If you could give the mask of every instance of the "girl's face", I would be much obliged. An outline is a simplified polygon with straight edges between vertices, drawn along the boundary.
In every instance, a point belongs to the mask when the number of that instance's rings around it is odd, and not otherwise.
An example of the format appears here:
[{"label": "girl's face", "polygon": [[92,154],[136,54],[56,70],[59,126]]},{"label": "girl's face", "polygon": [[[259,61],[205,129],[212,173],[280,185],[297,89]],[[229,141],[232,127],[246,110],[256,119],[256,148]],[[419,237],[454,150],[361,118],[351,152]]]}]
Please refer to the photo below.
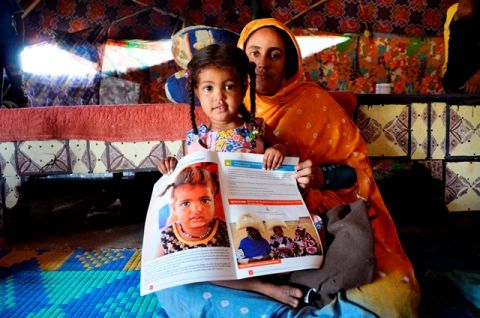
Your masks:
[{"label": "girl's face", "polygon": [[[245,45],[245,51],[247,54],[250,61],[256,64],[256,90],[258,94],[270,96],[277,93],[283,83],[285,76],[285,67],[286,63],[285,44],[278,32],[270,28],[261,28],[250,35],[250,36]],[[296,63],[296,61],[291,61],[292,63]]]},{"label": "girl's face", "polygon": [[174,191],[172,207],[181,224],[185,231],[192,230],[207,226],[214,216],[215,209],[214,194],[212,188],[209,183],[205,184],[184,184],[176,187]]},{"label": "girl's face", "polygon": [[239,117],[239,109],[245,95],[245,91],[235,74],[232,70],[219,68],[214,66],[208,66],[199,72],[197,81],[198,85],[195,89],[195,93],[199,99],[202,109],[208,117],[211,125],[210,129],[215,130],[225,130],[235,128],[242,125],[242,121]]}]

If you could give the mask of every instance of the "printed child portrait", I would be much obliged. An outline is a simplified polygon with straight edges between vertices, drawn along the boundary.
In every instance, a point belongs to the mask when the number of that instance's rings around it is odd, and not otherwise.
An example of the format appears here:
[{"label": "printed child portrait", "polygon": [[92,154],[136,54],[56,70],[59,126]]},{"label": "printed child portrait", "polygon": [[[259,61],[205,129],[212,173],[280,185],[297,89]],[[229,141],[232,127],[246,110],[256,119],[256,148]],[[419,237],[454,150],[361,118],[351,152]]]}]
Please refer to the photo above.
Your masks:
[{"label": "printed child portrait", "polygon": [[204,247],[229,247],[230,245],[223,207],[221,199],[218,177],[218,165],[211,163],[200,163],[184,167],[178,173],[174,173],[167,183],[162,184],[164,189],[159,188],[154,190],[149,208],[155,209],[157,213],[153,213],[157,219],[152,223],[157,225],[156,234],[147,239],[154,246],[146,247],[151,250],[147,253],[154,258],[195,248]]}]

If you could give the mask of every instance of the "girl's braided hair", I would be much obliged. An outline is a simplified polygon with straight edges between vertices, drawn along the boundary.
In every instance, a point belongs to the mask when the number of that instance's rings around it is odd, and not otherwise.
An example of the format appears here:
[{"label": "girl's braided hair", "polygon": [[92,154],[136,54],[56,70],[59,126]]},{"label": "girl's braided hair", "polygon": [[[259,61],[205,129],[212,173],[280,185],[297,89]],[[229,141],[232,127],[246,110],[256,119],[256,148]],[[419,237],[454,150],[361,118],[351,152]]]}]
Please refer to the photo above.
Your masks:
[{"label": "girl's braided hair", "polygon": [[[198,136],[198,129],[195,118],[195,89],[198,85],[198,76],[203,69],[210,66],[233,71],[241,85],[241,90],[246,91],[248,83],[250,82],[250,111],[247,110],[246,106],[242,103],[239,110],[240,115],[245,122],[252,122],[254,125],[255,109],[255,64],[250,62],[244,51],[237,47],[232,45],[226,45],[212,44],[196,52],[190,61],[187,66],[187,91],[189,91],[190,115],[193,131]],[[202,146],[208,148],[201,139],[199,141]]]}]

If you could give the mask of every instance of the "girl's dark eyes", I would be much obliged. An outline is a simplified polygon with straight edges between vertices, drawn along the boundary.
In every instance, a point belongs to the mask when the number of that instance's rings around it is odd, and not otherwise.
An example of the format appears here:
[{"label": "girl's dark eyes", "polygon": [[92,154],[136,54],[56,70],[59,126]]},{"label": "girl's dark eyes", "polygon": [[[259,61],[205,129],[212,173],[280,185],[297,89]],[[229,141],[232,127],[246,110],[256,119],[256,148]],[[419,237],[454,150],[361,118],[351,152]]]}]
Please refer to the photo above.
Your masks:
[{"label": "girl's dark eyes", "polygon": [[[229,91],[237,89],[235,84],[225,84],[224,87],[225,90]],[[205,86],[201,88],[202,91],[206,93],[213,91],[213,86]]]},{"label": "girl's dark eyes", "polygon": [[213,89],[212,86],[206,86],[201,89],[205,92],[209,92]]},{"label": "girl's dark eyes", "polygon": [[200,201],[205,204],[207,203],[210,203],[211,201],[211,200],[207,198],[204,198]]},{"label": "girl's dark eyes", "polygon": [[190,206],[190,202],[188,201],[184,201],[186,202],[182,202],[181,205],[182,207],[186,207]]}]

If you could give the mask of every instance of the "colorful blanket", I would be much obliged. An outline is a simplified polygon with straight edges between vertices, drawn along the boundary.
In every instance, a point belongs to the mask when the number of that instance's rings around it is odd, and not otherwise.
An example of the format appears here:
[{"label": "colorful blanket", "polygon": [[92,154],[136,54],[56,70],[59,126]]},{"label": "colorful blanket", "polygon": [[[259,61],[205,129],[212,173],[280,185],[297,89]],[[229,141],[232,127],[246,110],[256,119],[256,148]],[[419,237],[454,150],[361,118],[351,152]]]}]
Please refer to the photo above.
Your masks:
[{"label": "colorful blanket", "polygon": [[153,295],[141,297],[139,291],[141,250],[135,249],[69,250],[8,250],[0,250],[0,317],[150,317],[154,317],[157,306],[157,301]]},{"label": "colorful blanket", "polygon": [[[141,297],[139,293],[141,249],[111,249],[89,250],[85,249],[45,250],[25,250],[5,249],[0,252],[0,317],[128,317],[186,317],[199,314],[208,307],[208,317],[245,317],[328,317],[335,317],[339,312],[352,314],[357,317],[373,317],[371,314],[348,302],[343,295],[321,310],[314,307],[306,307],[298,311],[262,296],[252,297],[252,294],[237,290],[230,290],[226,293],[224,288],[206,283],[186,285],[165,290],[158,294],[159,302],[154,294]],[[204,290],[200,299],[183,299],[177,294],[178,289],[197,290]]]}]

